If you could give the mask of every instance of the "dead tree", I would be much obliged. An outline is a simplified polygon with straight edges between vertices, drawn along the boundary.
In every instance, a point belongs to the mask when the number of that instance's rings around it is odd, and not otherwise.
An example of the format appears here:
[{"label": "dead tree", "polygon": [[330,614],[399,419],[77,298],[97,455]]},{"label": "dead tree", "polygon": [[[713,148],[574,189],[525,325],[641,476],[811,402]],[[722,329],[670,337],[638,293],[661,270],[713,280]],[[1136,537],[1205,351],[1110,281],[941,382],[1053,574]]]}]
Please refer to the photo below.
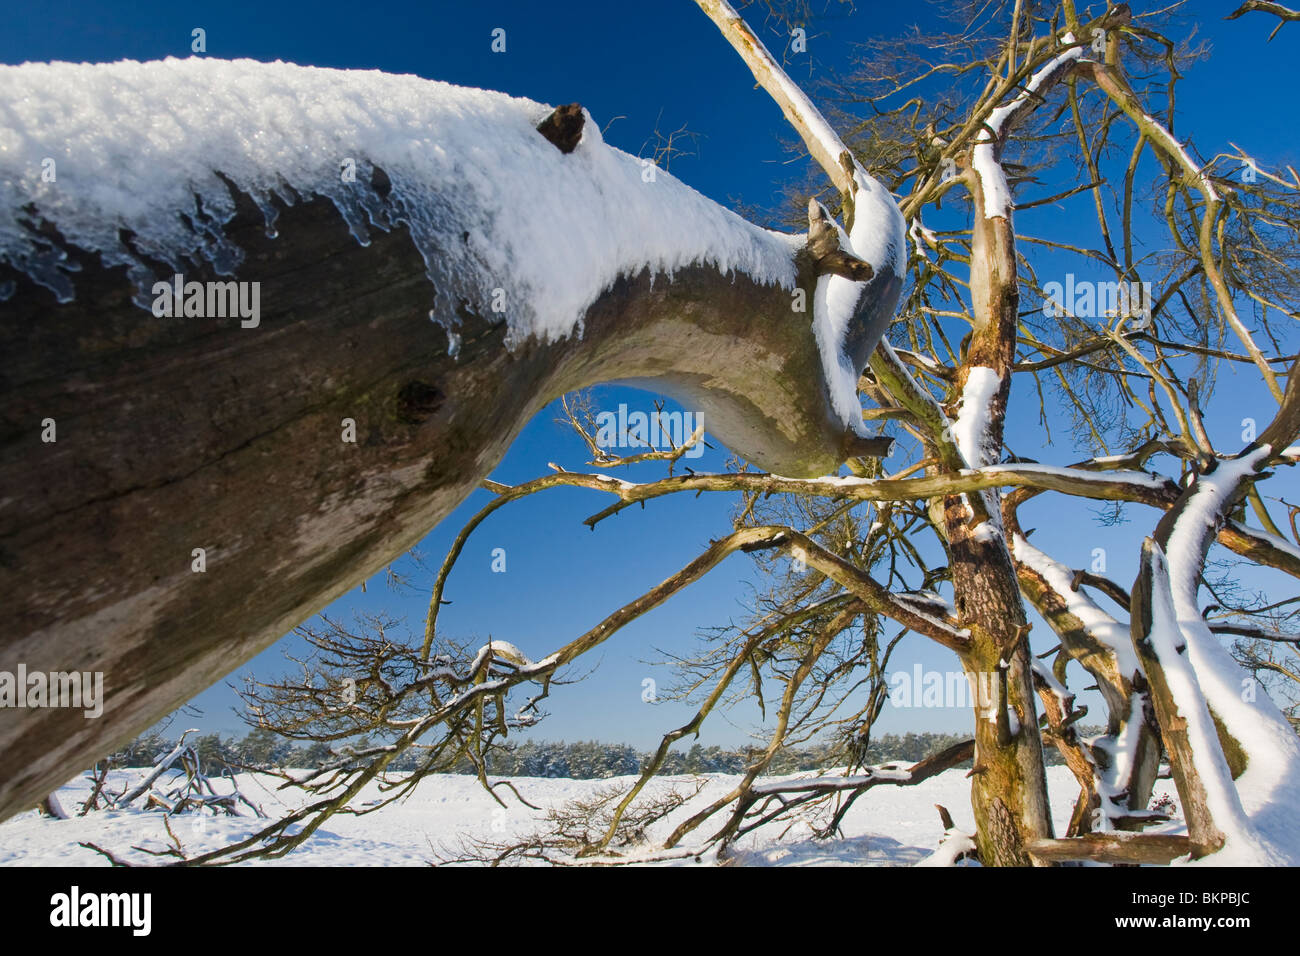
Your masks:
[{"label": "dead tree", "polygon": [[[367,736],[382,741],[299,782],[313,799],[253,837],[190,862],[223,863],[291,852],[335,812],[371,812],[404,795],[424,776],[467,758],[499,800],[507,788],[489,779],[486,756],[515,729],[531,725],[566,668],[736,553],[799,563],[813,574],[766,596],[754,615],[686,668],[698,713],[669,734],[638,782],[612,810],[601,840],[582,839],[584,854],[607,850],[668,749],[732,697],[779,685],[770,738],[730,793],[692,815],[663,841],[664,854],[679,853],[697,831],[721,851],[738,836],[817,805],[826,811],[819,835],[832,836],[846,806],[878,784],[912,784],[970,754],[974,835],[948,827],[941,862],[973,853],[986,865],[1048,865],[1062,861],[1165,862],[1188,854],[1246,863],[1295,862],[1289,797],[1300,781],[1300,741],[1265,692],[1249,693],[1199,597],[1211,548],[1300,577],[1300,542],[1282,532],[1265,482],[1300,461],[1300,388],[1291,336],[1275,317],[1300,315],[1299,177],[1240,155],[1194,156],[1151,103],[1171,94],[1191,50],[1162,34],[1160,19],[1117,6],[1085,21],[1070,0],[1049,12],[1004,2],[946,37],[905,40],[851,91],[866,106],[845,142],[725,2],[699,2],[783,109],[830,186],[825,204],[813,200],[805,254],[820,289],[839,281],[893,289],[885,266],[904,266],[902,316],[858,383],[875,407],[855,412],[888,425],[906,456],[891,474],[877,461],[849,458],[850,478],[736,471],[633,482],[603,473],[620,462],[596,455],[602,473],[559,471],[513,486],[483,482],[497,496],[464,527],[439,570],[422,643],[399,646],[381,634],[335,634],[336,663],[302,679],[254,688],[251,700],[277,729],[320,740]],[[613,499],[588,524],[669,494],[731,493],[739,499],[734,527],[667,579],[544,656],[532,659],[507,639],[463,648],[438,631],[437,614],[453,568],[474,530],[511,502],[558,487],[580,487]],[[973,744],[910,769],[864,767],[862,742],[879,710],[886,626],[948,648],[969,676],[994,675],[994,697],[973,709]],[[1036,544],[1021,515],[1047,502],[1059,511],[1099,501],[1142,514],[1150,530],[1133,587],[1063,563]],[[1203,416],[1220,362],[1252,375],[1270,408],[1261,428],[1215,445]],[[775,789],[763,776],[780,746],[829,730],[842,731],[845,771]],[[1035,252],[1046,247],[1151,295],[1148,305],[1117,297],[1099,312],[1063,295]],[[1016,211],[1077,200],[1096,221],[1096,248],[1016,229]],[[1040,397],[1044,464],[1013,451],[1005,423],[1016,377]],[[1068,831],[1057,837],[1048,814],[1043,746],[1060,749],[1081,791]],[[1189,833],[1144,832],[1164,819],[1148,807],[1162,747],[1169,759]],[[1084,740],[1066,666],[1076,662],[1097,682],[1107,710],[1106,733]],[[863,253],[882,244],[863,224],[893,219],[883,202],[885,183],[901,196],[907,262]],[[913,83],[933,75],[957,78],[945,103],[906,98]],[[1051,196],[1024,195],[1055,160],[1074,180]],[[1065,418],[1085,456],[1059,457],[1046,426]],[[1133,237],[1142,219],[1160,230],[1172,252],[1145,256]],[[870,342],[879,315],[857,308],[846,351]],[[1054,644],[1031,649],[1028,605],[1050,625]],[[966,202],[970,220],[938,230],[943,203]],[[351,800],[374,779],[386,793],[380,804],[354,809]],[[387,774],[399,753],[423,755],[415,774]],[[1236,607],[1229,626],[1260,630],[1254,608]]]},{"label": "dead tree", "polygon": [[[848,803],[877,784],[913,781],[917,773],[866,771],[852,741],[865,739],[881,702],[879,672],[904,632],[949,648],[968,675],[995,674],[995,695],[972,712],[974,835],[950,833],[939,861],[973,852],[986,865],[1047,865],[1075,860],[1163,863],[1188,855],[1259,864],[1300,859],[1288,837],[1300,767],[1300,741],[1269,696],[1231,658],[1220,636],[1278,637],[1263,616],[1283,602],[1227,605],[1205,570],[1210,551],[1300,577],[1300,535],[1284,532],[1266,482],[1300,462],[1300,386],[1289,323],[1300,311],[1300,177],[1239,154],[1195,157],[1149,103],[1168,97],[1193,50],[1163,34],[1161,19],[1117,6],[1088,22],[1069,0],[1043,14],[1010,2],[947,35],[872,49],[872,70],[848,90],[866,105],[855,127],[880,156],[872,172],[899,192],[910,243],[901,319],[859,383],[874,405],[861,414],[887,424],[907,456],[891,474],[879,462],[850,461],[853,477],[802,479],[745,470],[631,482],[606,473],[621,461],[594,453],[601,474],[562,470],[513,486],[484,482],[497,497],[464,527],[437,576],[423,643],[403,650],[412,677],[394,682],[381,667],[358,675],[355,707],[338,705],[339,671],[322,683],[260,687],[254,698],[305,725],[387,739],[368,756],[305,783],[317,800],[294,817],[209,858],[208,863],[287,853],[372,779],[382,779],[394,800],[447,760],[471,759],[490,788],[485,756],[517,727],[529,725],[560,672],[736,552],[755,554],[770,570],[796,561],[811,573],[762,595],[751,618],[684,663],[696,717],[671,732],[609,821],[605,848],[670,748],[735,696],[760,696],[776,681],[772,736],[730,793],[694,814],[663,841],[664,854],[679,853],[697,830],[718,849],[757,826],[784,825],[822,796],[828,836]],[[545,656],[531,660],[509,641],[460,649],[437,630],[438,609],[457,559],[477,527],[514,501],[558,487],[580,487],[613,499],[588,524],[673,493],[738,495],[735,527],[668,579]],[[1097,501],[1135,514],[1150,530],[1134,586],[1065,563],[1037,544],[1022,515],[1049,503],[1052,515]],[[856,170],[821,113],[782,82],[780,68],[728,6],[701,2],[795,123],[842,209],[853,209]],[[1213,442],[1203,414],[1222,363],[1253,380],[1268,411],[1240,435]],[[845,771],[775,788],[762,775],[780,746],[824,732],[842,733]],[[1120,286],[1150,289],[1150,302],[1117,297],[1101,308],[1064,295],[1037,252],[1046,248]],[[1060,750],[1080,788],[1067,833],[1055,835],[1047,811],[1043,746]],[[1038,397],[1043,463],[1013,451],[1006,427],[1014,379]],[[1072,214],[1096,220],[1092,244],[1016,228],[1017,211],[1072,202]],[[1095,681],[1107,709],[1105,733],[1085,740],[1067,666],[1075,662]],[[1165,816],[1148,806],[1162,750],[1169,759],[1189,833],[1160,832]],[[905,99],[916,80],[957,76],[947,100]],[[418,746],[427,759],[414,775],[385,778],[394,756]],[[1158,257],[1142,253],[1134,235],[1146,223],[1174,250]],[[1065,420],[1084,456],[1053,448],[1050,428]],[[1054,162],[1064,188],[1044,196],[1025,195]],[[970,219],[949,229],[930,226],[964,196]],[[1052,629],[1031,651],[1028,606]],[[1202,585],[1215,593],[1216,605],[1197,602]],[[396,653],[360,639],[386,662]],[[885,626],[900,630],[882,652]]]},{"label": "dead tree", "polygon": [[[423,211],[406,208],[389,172],[376,165],[357,185],[362,221],[373,233],[362,246],[332,200],[285,183],[266,194],[226,177],[233,216],[224,222],[201,202],[171,211],[193,225],[186,280],[258,282],[264,308],[256,329],[238,321],[164,318],[138,306],[140,271],[167,278],[181,265],[119,228],[113,255],[69,241],[40,191],[39,156],[23,155],[10,179],[23,194],[0,257],[0,391],[0,594],[7,612],[0,667],[62,672],[103,671],[107,701],[98,721],[65,709],[0,711],[0,818],[30,805],[66,778],[168,713],[415,544],[484,478],[534,412],[567,391],[606,380],[639,380],[702,410],[718,438],[760,466],[791,475],[823,475],[851,455],[880,453],[844,397],[893,314],[901,283],[902,224],[884,188],[830,156],[847,199],[861,194],[857,236],[871,233],[866,260],[818,206],[808,236],[783,240],[755,229],[749,235],[780,262],[780,282],[705,257],[664,276],[633,252],[581,316],[581,336],[509,340],[510,330],[486,304],[433,285],[410,223],[423,222],[469,242],[480,221],[446,222],[455,185]],[[581,185],[593,155],[631,167],[623,189],[642,189],[635,163],[605,146],[579,106],[534,117],[536,142],[553,144],[552,170],[584,201],[599,190]],[[698,223],[665,211],[655,226],[677,244],[694,240]],[[827,313],[825,289],[843,283],[832,328],[818,333],[813,319]],[[484,265],[474,277],[484,287],[506,283]],[[35,66],[7,68],[7,82],[21,82]],[[753,229],[722,209],[729,229]],[[78,108],[55,98],[49,116]],[[503,140],[522,132],[501,126]]]}]

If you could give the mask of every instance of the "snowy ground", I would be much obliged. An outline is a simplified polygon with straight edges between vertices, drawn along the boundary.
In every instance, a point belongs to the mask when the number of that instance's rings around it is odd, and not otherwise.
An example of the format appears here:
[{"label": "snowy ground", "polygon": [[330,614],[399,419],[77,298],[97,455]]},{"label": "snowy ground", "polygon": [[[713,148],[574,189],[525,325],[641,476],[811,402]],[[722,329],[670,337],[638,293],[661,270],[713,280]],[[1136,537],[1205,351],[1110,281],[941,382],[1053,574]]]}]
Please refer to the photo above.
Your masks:
[{"label": "snowy ground", "polygon": [[[300,849],[272,865],[386,866],[427,864],[436,856],[435,848],[453,846],[463,837],[501,838],[532,831],[545,814],[514,803],[503,811],[470,776],[448,775],[427,779],[408,800],[364,816],[334,816]],[[780,838],[780,825],[745,839],[734,862],[745,865],[912,865],[934,851],[942,831],[935,803],[948,807],[959,829],[972,829],[968,782],[962,770],[951,770],[914,787],[877,786],[857,802],[844,819],[844,839],[813,841],[807,826],[797,825]],[[126,858],[145,861],[150,858],[130,849],[135,844],[158,850],[168,845],[160,812],[102,811],[61,821],[40,816],[33,809],[0,824],[0,865],[107,866],[105,858],[77,844],[91,841]],[[189,856],[235,841],[267,824],[251,818],[189,816],[178,816],[172,826]],[[631,785],[635,777],[600,780],[517,778],[512,781],[528,801],[545,809],[613,784]],[[241,791],[271,816],[290,806],[293,795],[273,790],[278,781],[264,774],[240,775]],[[735,784],[737,776],[709,773],[699,794],[650,833],[659,836]],[[1056,827],[1063,833],[1077,789],[1066,767],[1051,767],[1048,776]],[[73,814],[90,787],[82,777],[58,790],[58,801]],[[646,789],[693,788],[695,777],[666,777]],[[115,771],[109,789],[140,778],[144,771]],[[1161,780],[1155,792],[1174,795],[1171,781]],[[378,796],[374,785],[361,795],[360,805]]]}]

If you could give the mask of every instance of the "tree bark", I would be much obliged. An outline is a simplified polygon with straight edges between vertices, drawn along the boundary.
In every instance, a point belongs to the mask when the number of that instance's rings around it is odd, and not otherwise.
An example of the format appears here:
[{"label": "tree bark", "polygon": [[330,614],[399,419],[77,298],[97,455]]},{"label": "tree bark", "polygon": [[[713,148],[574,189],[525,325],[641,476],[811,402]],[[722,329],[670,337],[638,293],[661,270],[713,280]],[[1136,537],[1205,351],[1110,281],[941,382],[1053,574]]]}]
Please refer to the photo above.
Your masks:
[{"label": "tree bark", "polygon": [[[1225,837],[1213,819],[1204,783],[1197,767],[1195,750],[1188,729],[1188,715],[1180,709],[1160,658],[1151,645],[1150,636],[1158,615],[1164,618],[1166,627],[1177,627],[1177,617],[1172,608],[1168,576],[1164,569],[1163,552],[1157,552],[1153,539],[1144,541],[1139,572],[1133,590],[1131,625],[1134,643],[1148,678],[1151,697],[1162,734],[1190,838],[1196,845],[1196,857],[1213,852],[1223,845]],[[1178,654],[1185,654],[1185,645],[1180,644]]]},{"label": "tree bark", "polygon": [[1109,864],[1167,864],[1180,857],[1196,853],[1199,848],[1190,838],[1180,835],[1152,834],[1135,834],[1122,832],[1088,834],[1077,838],[1057,840],[1045,839],[1030,843],[1029,850],[1037,858],[1045,861],[1060,862],[1083,860]]},{"label": "tree bark", "polygon": [[[281,211],[278,238],[267,238],[261,212],[243,195],[226,233],[247,255],[234,279],[261,282],[261,326],[241,329],[238,319],[159,318],[132,303],[125,273],[74,247],[76,300],[63,304],[21,274],[0,266],[0,286],[13,279],[17,294],[0,304],[0,394],[0,600],[8,617],[0,641],[0,670],[104,672],[104,711],[97,720],[70,708],[0,709],[0,819],[25,808],[258,653],[299,623],[412,547],[492,470],[522,426],[546,403],[574,388],[623,379],[669,394],[701,412],[710,431],[757,465],[789,475],[823,475],[844,460],[845,436],[831,405],[811,327],[815,269],[807,253],[796,257],[809,311],[794,311],[791,292],[700,266],[653,278],[645,271],[619,279],[585,314],[583,335],[544,346],[533,339],[508,352],[504,324],[463,312],[459,356],[449,355],[447,334],[427,313],[433,297],[422,260],[404,228],[375,235],[369,247],[359,246],[326,200],[302,201]],[[193,267],[187,281],[230,280]],[[206,571],[192,571],[193,549],[206,549]],[[355,420],[355,444],[343,441],[344,418]],[[56,442],[41,440],[45,419],[55,420]]]},{"label": "tree bark", "polygon": [[[950,569],[959,620],[972,631],[971,647],[961,660],[967,673],[978,682],[980,675],[998,675],[995,719],[976,713],[976,752],[972,796],[978,852],[984,865],[1040,865],[1025,847],[1030,841],[1053,836],[1028,639],[1028,625],[1013,563],[1002,534],[981,533],[1000,522],[1000,509],[991,498],[979,493],[945,499],[944,519],[949,547]],[[990,188],[973,169],[968,175],[975,216],[971,254],[971,297],[975,325],[955,383],[960,395],[975,368],[991,369],[999,383],[986,408],[962,413],[980,415],[988,422],[984,448],[965,451],[995,459],[1001,447],[1019,317],[1019,298],[1014,233],[1008,216],[983,216],[985,189]],[[967,463],[975,468],[992,462],[976,459]]]}]

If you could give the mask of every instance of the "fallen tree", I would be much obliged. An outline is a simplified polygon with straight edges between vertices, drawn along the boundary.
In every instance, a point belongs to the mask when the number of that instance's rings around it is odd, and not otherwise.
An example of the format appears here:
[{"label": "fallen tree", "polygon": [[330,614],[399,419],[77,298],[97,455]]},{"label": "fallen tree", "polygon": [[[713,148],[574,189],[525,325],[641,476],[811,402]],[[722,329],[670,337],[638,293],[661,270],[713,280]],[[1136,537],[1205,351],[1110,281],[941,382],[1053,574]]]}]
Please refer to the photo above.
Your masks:
[{"label": "fallen tree", "polygon": [[[881,453],[860,420],[855,384],[899,297],[905,239],[893,200],[855,161],[833,157],[847,205],[844,230],[814,203],[807,236],[783,236],[751,225],[657,170],[605,145],[585,113],[421,80],[243,62],[196,60],[104,65],[31,64],[0,69],[14,121],[0,195],[0,556],[0,597],[6,610],[0,669],[104,675],[104,714],[94,721],[65,706],[0,710],[0,818],[24,808],[230,671],[416,543],[488,474],[524,423],[546,403],[573,389],[614,379],[640,382],[700,409],[712,433],[755,464],[790,476],[826,474],[849,456]],[[105,111],[70,90],[101,90]]]},{"label": "fallen tree", "polygon": [[[1221,634],[1294,644],[1295,598],[1248,592],[1238,583],[1251,567],[1300,576],[1296,507],[1274,491],[1300,459],[1300,365],[1289,320],[1297,316],[1297,174],[1270,170],[1243,153],[1203,159],[1177,139],[1158,110],[1198,53],[1166,35],[1168,11],[1136,14],[1121,4],[1088,21],[1066,0],[1053,11],[975,4],[951,35],[906,37],[864,56],[869,71],[844,97],[862,104],[861,128],[887,158],[876,171],[900,192],[912,245],[903,315],[860,383],[903,448],[897,464],[851,462],[854,475],[806,479],[748,472],[673,475],[681,449],[667,451],[668,478],[632,482],[609,471],[645,458],[602,455],[579,401],[565,406],[592,453],[591,471],[562,470],[513,485],[484,481],[494,498],[465,524],[436,575],[422,642],[330,621],[308,634],[320,657],[279,681],[251,681],[244,698],[250,719],[298,741],[373,743],[298,781],[310,800],[258,834],[189,862],[230,863],[291,853],[334,813],[374,812],[407,796],[422,778],[468,760],[501,802],[513,784],[491,778],[491,752],[542,718],[541,702],[560,689],[570,666],[739,551],[769,574],[741,622],[709,630],[696,653],[673,658],[681,678],[672,695],[693,705],[694,717],[664,734],[656,755],[592,834],[590,805],[555,814],[553,832],[487,846],[489,860],[530,853],[560,863],[628,846],[622,820],[656,846],[637,845],[636,859],[714,852],[723,860],[741,835],[807,825],[815,838],[831,838],[853,803],[879,784],[908,785],[952,764],[876,769],[865,762],[874,723],[891,692],[884,679],[894,648],[910,634],[952,652],[972,690],[972,834],[945,823],[935,866],[973,855],[984,865],[1192,862],[1269,865],[1300,860],[1293,809],[1300,773],[1300,741],[1265,689],[1230,658]],[[666,579],[569,638],[549,644],[531,633],[460,644],[437,619],[455,567],[474,531],[513,502],[565,486],[602,495],[586,525],[671,494],[732,493],[734,525]],[[762,707],[768,741],[729,790],[668,831],[645,836],[646,788],[671,748],[739,699]],[[1132,587],[1111,578],[1097,537],[1081,513],[1100,500],[1148,532]],[[779,749],[812,739],[831,741],[842,767],[792,782],[764,780]],[[786,93],[779,65],[725,4],[700,0],[767,87]],[[1045,747],[1058,750],[1079,789],[1065,833],[1058,834],[1048,813]],[[1240,424],[1205,414],[1220,365],[1238,372],[1230,413],[1252,411]],[[1105,706],[1104,733],[1084,735],[1080,675]],[[913,83],[952,75],[951,97],[911,98]],[[1163,749],[1179,800],[1153,799]],[[354,797],[373,781],[384,796],[358,809]],[[1051,446],[1060,430],[1072,431],[1070,458]],[[1012,399],[1032,412],[1010,430]],[[803,100],[786,109],[796,117],[821,116]],[[1051,174],[1043,197],[1020,194]],[[568,829],[573,818],[586,821],[577,844]],[[404,754],[413,772],[389,772]],[[1031,635],[1031,608],[1046,625]]]}]

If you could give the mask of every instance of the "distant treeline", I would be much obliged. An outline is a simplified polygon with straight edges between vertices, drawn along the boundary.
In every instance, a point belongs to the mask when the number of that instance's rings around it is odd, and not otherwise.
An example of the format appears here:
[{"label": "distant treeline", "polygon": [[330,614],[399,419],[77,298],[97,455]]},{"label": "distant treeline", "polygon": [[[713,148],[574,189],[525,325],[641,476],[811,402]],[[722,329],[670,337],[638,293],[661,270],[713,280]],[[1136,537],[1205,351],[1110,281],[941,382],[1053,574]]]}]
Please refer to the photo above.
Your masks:
[{"label": "distant treeline", "polygon": [[[531,740],[497,749],[490,756],[489,773],[502,776],[598,779],[639,773],[653,753],[639,751],[629,745],[585,741],[570,743]],[[225,765],[236,769],[317,768],[339,756],[372,746],[365,738],[337,751],[322,743],[300,746],[268,730],[256,729],[241,739],[212,733],[192,740],[206,773],[219,773]],[[661,773],[740,773],[759,755],[761,747],[724,748],[716,745],[705,747],[697,743],[684,750],[673,750],[666,759]],[[884,734],[870,743],[866,763],[915,762],[965,739],[964,735],[932,733]],[[779,751],[767,773],[780,774],[832,768],[843,763],[830,745],[812,745]],[[176,742],[156,733],[143,735],[109,758],[116,767],[148,767],[173,748]],[[413,749],[399,756],[388,766],[395,771],[416,769],[421,753]],[[1048,747],[1046,754],[1048,764],[1061,764],[1057,750]],[[473,773],[467,760],[453,772]],[[1102,728],[1080,728],[1084,735],[1100,733]]]}]

